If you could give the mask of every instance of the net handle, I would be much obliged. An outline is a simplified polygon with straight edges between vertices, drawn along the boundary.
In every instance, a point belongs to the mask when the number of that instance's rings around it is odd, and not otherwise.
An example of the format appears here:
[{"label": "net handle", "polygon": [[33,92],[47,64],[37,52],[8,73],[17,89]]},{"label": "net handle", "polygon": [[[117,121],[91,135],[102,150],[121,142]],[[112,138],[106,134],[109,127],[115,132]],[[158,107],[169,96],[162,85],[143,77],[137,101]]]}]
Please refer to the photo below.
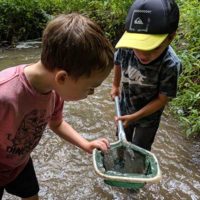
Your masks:
[{"label": "net handle", "polygon": [[[126,137],[124,130],[122,121],[120,120],[118,120],[118,136],[120,141],[122,141],[127,142]],[[118,118],[119,116],[120,118],[121,114],[119,103],[119,97],[117,96],[115,96],[115,111]]]}]

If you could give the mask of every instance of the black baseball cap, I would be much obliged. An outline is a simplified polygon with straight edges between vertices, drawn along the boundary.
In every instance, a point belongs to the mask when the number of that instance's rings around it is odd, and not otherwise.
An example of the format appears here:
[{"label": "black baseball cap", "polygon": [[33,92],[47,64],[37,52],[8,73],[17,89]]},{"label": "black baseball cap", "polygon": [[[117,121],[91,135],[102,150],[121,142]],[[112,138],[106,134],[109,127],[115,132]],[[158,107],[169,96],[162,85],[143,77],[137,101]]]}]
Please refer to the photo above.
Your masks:
[{"label": "black baseball cap", "polygon": [[167,35],[176,31],[178,27],[179,19],[179,8],[174,0],[135,0],[129,10],[127,17],[126,16],[125,32],[121,38],[116,45],[116,48],[133,48],[143,50],[151,50],[159,46],[163,42]]}]

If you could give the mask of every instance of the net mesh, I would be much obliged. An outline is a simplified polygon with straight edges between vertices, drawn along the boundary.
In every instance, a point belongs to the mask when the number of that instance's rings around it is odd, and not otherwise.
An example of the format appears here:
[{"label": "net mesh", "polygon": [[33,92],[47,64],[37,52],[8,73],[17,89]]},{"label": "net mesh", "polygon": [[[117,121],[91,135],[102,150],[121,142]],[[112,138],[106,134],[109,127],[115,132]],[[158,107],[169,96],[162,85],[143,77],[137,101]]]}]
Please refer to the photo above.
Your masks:
[{"label": "net mesh", "polygon": [[147,167],[145,161],[145,155],[144,155],[139,152],[135,151],[132,149],[126,147],[126,146],[122,146],[120,147],[111,149],[107,152],[106,153],[102,153],[103,160],[103,166],[106,172],[109,171],[117,172],[122,173],[127,173],[142,174],[146,174],[147,170]]}]

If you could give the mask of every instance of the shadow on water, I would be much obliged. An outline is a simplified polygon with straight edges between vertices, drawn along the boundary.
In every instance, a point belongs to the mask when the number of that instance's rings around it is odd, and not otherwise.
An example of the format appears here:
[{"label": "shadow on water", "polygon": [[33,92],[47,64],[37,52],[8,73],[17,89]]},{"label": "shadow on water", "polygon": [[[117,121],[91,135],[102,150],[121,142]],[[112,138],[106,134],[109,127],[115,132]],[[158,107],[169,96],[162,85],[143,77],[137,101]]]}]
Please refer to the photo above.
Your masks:
[{"label": "shadow on water", "polygon": [[[84,200],[88,199],[93,200],[132,200],[137,199],[148,200],[160,199],[187,200],[189,199],[196,200],[200,199],[200,140],[188,140],[181,134],[181,130],[178,126],[176,121],[169,115],[163,115],[160,127],[158,132],[152,149],[159,161],[162,172],[162,180],[157,184],[147,185],[136,193],[126,189],[109,186],[105,184],[101,178],[96,175],[92,163],[92,156],[64,141],[59,138],[49,130],[46,130],[40,143],[32,154],[36,171],[40,184],[41,189],[39,194],[42,200]],[[71,102],[65,103],[64,113],[64,117],[81,135],[90,140],[100,137],[108,137],[111,142],[116,141],[115,135],[114,114],[114,104],[110,99],[109,93],[111,85],[112,73],[108,77],[104,82],[96,91],[95,95],[91,96],[87,99],[77,102]],[[23,63],[31,63],[39,60],[40,48],[24,48],[21,45],[19,49],[0,50],[0,69],[11,66]],[[13,200],[18,198],[5,194],[3,200]]]}]

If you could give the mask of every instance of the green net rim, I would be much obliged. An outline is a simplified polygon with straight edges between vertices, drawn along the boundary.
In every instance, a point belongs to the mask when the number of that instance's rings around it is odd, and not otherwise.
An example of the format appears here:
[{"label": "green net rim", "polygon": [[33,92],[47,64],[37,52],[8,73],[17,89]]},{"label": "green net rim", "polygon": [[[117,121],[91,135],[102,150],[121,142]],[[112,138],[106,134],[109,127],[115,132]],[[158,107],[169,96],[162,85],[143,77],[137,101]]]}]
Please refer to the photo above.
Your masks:
[{"label": "green net rim", "polygon": [[139,187],[146,183],[151,182],[158,182],[161,178],[161,173],[159,165],[157,159],[153,153],[128,142],[124,142],[118,141],[120,142],[112,143],[110,148],[112,149],[117,148],[123,146],[129,148],[142,154],[145,156],[145,164],[149,166],[146,174],[123,173],[108,171],[103,170],[103,157],[101,151],[100,151],[96,149],[93,151],[93,163],[96,173],[100,176],[104,178],[107,183],[110,183],[110,185],[123,185],[127,184],[128,186],[132,184],[134,188],[134,184],[138,183],[139,184],[138,188]]}]

